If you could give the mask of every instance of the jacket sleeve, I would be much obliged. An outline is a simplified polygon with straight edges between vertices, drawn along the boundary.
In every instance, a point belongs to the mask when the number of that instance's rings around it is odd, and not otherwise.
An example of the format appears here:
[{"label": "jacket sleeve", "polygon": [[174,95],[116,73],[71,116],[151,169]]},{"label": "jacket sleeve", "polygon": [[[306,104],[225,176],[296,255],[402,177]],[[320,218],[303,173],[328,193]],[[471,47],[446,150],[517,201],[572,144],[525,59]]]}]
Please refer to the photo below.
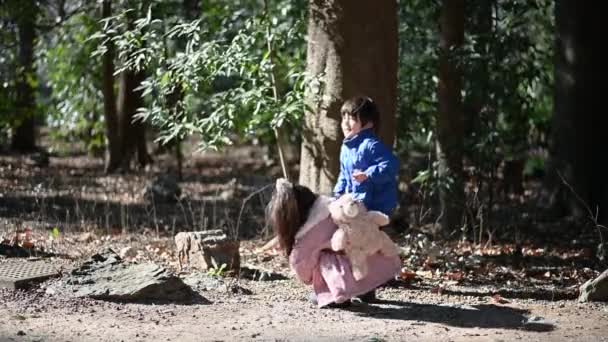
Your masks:
[{"label": "jacket sleeve", "polygon": [[338,178],[335,187],[334,185],[333,193],[334,197],[337,197],[345,193],[347,182],[347,175],[344,174],[344,169],[342,161],[342,151],[341,149],[340,160],[340,170]]},{"label": "jacket sleeve", "polygon": [[378,141],[376,141],[369,144],[364,151],[365,157],[369,162],[370,166],[365,171],[369,181],[375,184],[381,184],[386,183],[394,179],[397,175],[399,166],[398,161],[391,151]]}]

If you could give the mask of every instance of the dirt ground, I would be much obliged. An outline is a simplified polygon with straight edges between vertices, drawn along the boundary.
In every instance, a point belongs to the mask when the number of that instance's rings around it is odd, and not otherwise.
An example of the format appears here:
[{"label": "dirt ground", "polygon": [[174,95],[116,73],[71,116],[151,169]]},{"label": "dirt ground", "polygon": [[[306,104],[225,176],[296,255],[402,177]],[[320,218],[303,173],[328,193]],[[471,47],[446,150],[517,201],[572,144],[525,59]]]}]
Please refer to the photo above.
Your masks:
[{"label": "dirt ground", "polygon": [[[151,179],[170,170],[172,160],[157,156],[155,165],[145,171],[121,175],[104,175],[101,160],[79,155],[51,155],[49,167],[38,167],[26,156],[0,155],[0,241],[54,254],[52,261],[64,265],[67,272],[104,247],[111,246],[129,262],[154,262],[176,271],[177,263],[172,238],[176,232],[215,228],[221,228],[240,238],[242,263],[286,275],[288,280],[262,281],[219,277],[220,286],[195,288],[209,303],[185,305],[150,303],[121,303],[73,297],[68,291],[51,290],[56,278],[27,291],[0,290],[0,341],[373,341],[608,341],[608,304],[576,302],[578,286],[603,271],[593,257],[597,237],[595,230],[574,230],[571,225],[533,222],[531,213],[507,212],[504,216],[522,218],[520,226],[507,226],[518,234],[518,241],[511,241],[496,234],[495,241],[490,247],[468,242],[440,241],[411,224],[396,240],[403,250],[403,277],[378,291],[379,303],[356,303],[349,309],[318,309],[307,300],[310,289],[294,281],[282,256],[255,252],[269,237],[263,222],[263,211],[270,193],[260,190],[280,174],[280,168],[264,158],[266,152],[246,149],[188,159],[184,167],[184,178],[179,182],[183,195],[178,203],[145,203],[142,191]],[[0,255],[0,263],[10,259]]]},{"label": "dirt ground", "polygon": [[[490,296],[473,297],[453,295],[436,295],[420,289],[384,288],[377,293],[382,302],[371,304],[356,303],[350,309],[318,309],[305,299],[308,290],[291,280],[270,282],[245,282],[240,285],[250,290],[252,294],[236,294],[226,291],[206,291],[200,292],[211,304],[179,305],[128,304],[69,298],[37,292],[16,293],[0,291],[0,341],[468,341],[608,341],[608,306],[604,304],[580,304],[574,301],[511,300],[506,304],[495,304]],[[525,324],[525,322],[540,322],[541,324]]]}]

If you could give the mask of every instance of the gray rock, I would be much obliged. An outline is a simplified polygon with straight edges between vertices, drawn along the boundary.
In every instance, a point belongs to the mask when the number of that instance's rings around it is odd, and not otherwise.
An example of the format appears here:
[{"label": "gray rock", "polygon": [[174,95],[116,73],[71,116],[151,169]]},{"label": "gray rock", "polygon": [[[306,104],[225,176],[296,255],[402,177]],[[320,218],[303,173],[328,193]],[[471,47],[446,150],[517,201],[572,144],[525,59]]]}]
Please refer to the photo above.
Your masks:
[{"label": "gray rock", "polygon": [[125,264],[113,250],[109,249],[92,257],[79,268],[74,270],[68,284],[72,285],[76,296],[119,301],[144,301],[142,300],[181,302],[191,302],[197,299],[202,299],[194,291],[179,278],[160,266],[151,263],[137,264]]},{"label": "gray rock", "polygon": [[184,277],[183,280],[186,284],[197,290],[204,291],[211,291],[220,289],[221,287],[225,287],[225,283],[222,278],[214,277],[208,275],[204,273],[193,273]]},{"label": "gray rock", "polygon": [[549,321],[542,317],[536,316],[532,316],[527,318],[522,322],[524,331],[525,330],[543,332],[550,331],[554,330],[556,326],[555,322]]},{"label": "gray rock", "polygon": [[580,287],[579,302],[600,301],[608,301],[608,270],[606,270],[601,274],[597,278],[589,280]]},{"label": "gray rock", "polygon": [[181,189],[178,184],[177,180],[174,176],[168,175],[160,175],[145,188],[144,193],[144,198],[148,201],[152,201],[160,203],[169,203],[177,201],[181,195]]}]

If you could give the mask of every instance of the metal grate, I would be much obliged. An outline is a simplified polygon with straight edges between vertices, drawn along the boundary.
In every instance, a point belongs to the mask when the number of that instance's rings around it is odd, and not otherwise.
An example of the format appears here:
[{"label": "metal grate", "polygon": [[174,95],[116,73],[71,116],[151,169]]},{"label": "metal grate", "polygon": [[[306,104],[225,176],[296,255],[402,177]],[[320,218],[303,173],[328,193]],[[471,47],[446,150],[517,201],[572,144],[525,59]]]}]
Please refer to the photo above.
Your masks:
[{"label": "metal grate", "polygon": [[21,289],[28,287],[31,283],[41,281],[49,278],[53,276],[58,275],[59,271],[57,267],[48,262],[40,261],[30,262],[32,261],[12,261],[8,262],[0,263],[0,288]]}]

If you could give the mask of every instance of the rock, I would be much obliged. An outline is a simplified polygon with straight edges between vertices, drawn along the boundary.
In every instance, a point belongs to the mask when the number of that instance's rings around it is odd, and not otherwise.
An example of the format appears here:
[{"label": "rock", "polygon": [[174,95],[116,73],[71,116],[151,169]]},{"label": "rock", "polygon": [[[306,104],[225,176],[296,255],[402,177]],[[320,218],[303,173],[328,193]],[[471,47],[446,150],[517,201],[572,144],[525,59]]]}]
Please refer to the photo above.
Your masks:
[{"label": "rock", "polygon": [[48,152],[41,150],[41,151],[34,153],[29,156],[29,159],[32,164],[37,167],[47,167],[49,164],[50,160]]},{"label": "rock", "polygon": [[580,287],[579,302],[600,301],[608,301],[608,270],[606,270],[601,274],[597,278],[589,280]]},{"label": "rock", "polygon": [[144,199],[151,201],[162,203],[168,203],[177,201],[181,195],[181,189],[179,186],[175,177],[170,175],[160,175],[151,183],[145,188],[144,193]]},{"label": "rock", "polygon": [[199,291],[210,291],[219,289],[225,285],[223,278],[220,278],[207,275],[208,274],[197,272],[199,273],[193,273],[188,275],[183,278],[184,283]]},{"label": "rock", "polygon": [[102,252],[93,256],[79,268],[73,271],[68,283],[73,286],[74,294],[79,297],[88,297],[99,299],[126,301],[141,301],[145,300],[164,301],[190,302],[200,297],[187,285],[179,278],[160,266],[151,263],[135,264],[125,264],[119,256],[112,249],[107,249]]},{"label": "rock", "polygon": [[212,268],[219,269],[226,263],[225,271],[237,271],[240,266],[240,257],[239,250],[240,242],[237,240],[230,240],[226,234],[221,230],[207,230],[209,231],[185,232],[181,232],[175,235],[175,240],[180,270],[187,266],[196,269],[206,271]]},{"label": "rock", "polygon": [[281,274],[270,271],[259,269],[252,267],[242,267],[239,274],[240,278],[242,278],[257,281],[269,281],[284,280],[289,278]]},{"label": "rock", "polygon": [[236,283],[232,283],[227,287],[227,291],[230,293],[240,295],[250,295],[254,293],[249,289],[243,287]]},{"label": "rock", "polygon": [[130,246],[128,246],[123,248],[119,251],[119,255],[121,259],[133,258],[137,256],[137,251]]},{"label": "rock", "polygon": [[556,325],[554,322],[546,320],[542,317],[536,316],[531,316],[526,319],[522,322],[524,331],[525,330],[541,332],[551,331],[555,329]]}]

